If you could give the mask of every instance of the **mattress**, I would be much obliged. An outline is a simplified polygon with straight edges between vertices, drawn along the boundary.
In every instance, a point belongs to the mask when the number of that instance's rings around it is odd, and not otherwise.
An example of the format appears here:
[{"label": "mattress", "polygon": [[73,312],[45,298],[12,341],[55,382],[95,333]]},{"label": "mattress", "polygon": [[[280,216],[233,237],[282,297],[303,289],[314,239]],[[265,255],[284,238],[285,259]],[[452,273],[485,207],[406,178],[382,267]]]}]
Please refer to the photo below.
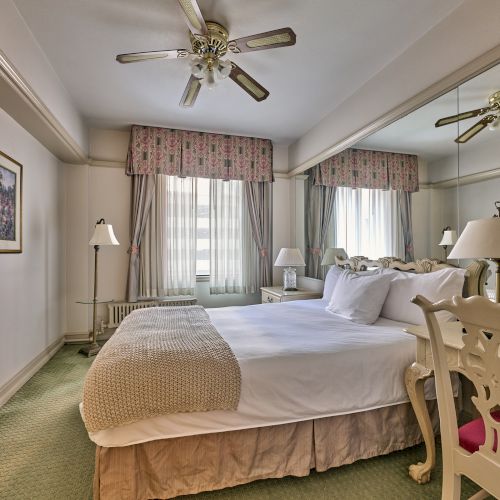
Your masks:
[{"label": "mattress", "polygon": [[404,370],[415,360],[416,338],[401,331],[407,325],[382,318],[372,325],[359,325],[325,310],[326,303],[321,300],[306,300],[281,303],[211,309],[207,311],[214,325],[231,347],[240,364],[242,379],[240,402],[236,411],[215,411],[164,415],[117,427],[90,433],[90,438],[98,445],[108,447],[123,446],[160,439],[260,427],[365,411],[409,401],[404,384]]}]

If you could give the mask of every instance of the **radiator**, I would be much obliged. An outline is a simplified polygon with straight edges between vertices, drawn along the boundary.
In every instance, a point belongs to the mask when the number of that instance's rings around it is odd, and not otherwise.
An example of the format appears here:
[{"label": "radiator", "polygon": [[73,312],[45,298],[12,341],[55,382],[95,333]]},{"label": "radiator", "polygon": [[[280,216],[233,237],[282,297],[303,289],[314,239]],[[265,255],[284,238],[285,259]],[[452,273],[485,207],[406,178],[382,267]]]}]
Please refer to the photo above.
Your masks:
[{"label": "radiator", "polygon": [[108,304],[108,311],[109,315],[108,328],[117,328],[123,319],[134,310],[139,309],[153,307],[180,306],[195,305],[197,301],[196,297],[190,296],[179,296],[166,299],[134,302],[113,302]]}]

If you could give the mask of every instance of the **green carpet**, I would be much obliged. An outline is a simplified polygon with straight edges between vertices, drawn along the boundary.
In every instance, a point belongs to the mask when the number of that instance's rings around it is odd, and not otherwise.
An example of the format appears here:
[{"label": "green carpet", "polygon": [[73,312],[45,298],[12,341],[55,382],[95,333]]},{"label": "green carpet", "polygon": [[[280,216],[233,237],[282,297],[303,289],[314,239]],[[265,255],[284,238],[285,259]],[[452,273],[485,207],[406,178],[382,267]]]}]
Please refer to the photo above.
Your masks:
[{"label": "green carpet", "polygon": [[[0,411],[0,499],[18,500],[86,500],[92,498],[92,481],[94,462],[94,445],[87,437],[78,409],[84,375],[92,361],[78,354],[78,346],[64,346]],[[386,500],[441,499],[441,470],[439,466],[431,482],[426,485],[418,485],[409,478],[407,471],[409,465],[423,458],[424,454],[423,446],[418,446],[385,456],[358,462],[322,473],[314,473],[304,478],[289,478],[259,481],[234,488],[186,497],[190,500],[233,499],[253,500],[350,499],[382,499]],[[462,498],[467,498],[478,489],[468,481],[464,479]]]}]

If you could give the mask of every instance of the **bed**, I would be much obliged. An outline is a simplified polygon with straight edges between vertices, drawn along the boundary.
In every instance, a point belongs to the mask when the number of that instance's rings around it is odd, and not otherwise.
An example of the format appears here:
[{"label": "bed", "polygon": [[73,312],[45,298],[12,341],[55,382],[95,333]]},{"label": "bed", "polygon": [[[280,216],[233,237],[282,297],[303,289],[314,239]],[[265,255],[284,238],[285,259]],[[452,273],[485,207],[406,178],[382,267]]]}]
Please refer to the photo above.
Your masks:
[{"label": "bed", "polygon": [[[97,444],[94,483],[95,500],[168,498],[232,486],[264,478],[276,478],[288,475],[305,476],[314,468],[319,471],[412,446],[420,442],[422,437],[405,390],[404,371],[415,360],[415,338],[401,331],[407,324],[380,318],[372,325],[359,325],[326,311],[323,299],[207,310],[213,324],[232,349],[241,367],[241,395],[237,410],[184,413],[157,416],[117,427],[90,432],[89,436]],[[438,424],[432,384],[426,389],[429,408],[435,430]]]}]

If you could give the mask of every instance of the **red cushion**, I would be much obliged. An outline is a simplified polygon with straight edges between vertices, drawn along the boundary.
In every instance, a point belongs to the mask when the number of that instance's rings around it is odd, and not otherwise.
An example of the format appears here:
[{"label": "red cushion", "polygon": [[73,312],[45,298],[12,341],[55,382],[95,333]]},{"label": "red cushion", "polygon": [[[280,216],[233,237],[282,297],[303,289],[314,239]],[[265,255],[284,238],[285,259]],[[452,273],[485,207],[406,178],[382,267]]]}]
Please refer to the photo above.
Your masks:
[{"label": "red cushion", "polygon": [[[483,419],[480,417],[464,425],[459,428],[459,442],[460,446],[471,453],[476,452],[485,441],[485,429]],[[494,420],[500,423],[500,411],[495,411],[491,413]],[[497,451],[498,437],[495,432],[493,448],[493,451]]]}]

